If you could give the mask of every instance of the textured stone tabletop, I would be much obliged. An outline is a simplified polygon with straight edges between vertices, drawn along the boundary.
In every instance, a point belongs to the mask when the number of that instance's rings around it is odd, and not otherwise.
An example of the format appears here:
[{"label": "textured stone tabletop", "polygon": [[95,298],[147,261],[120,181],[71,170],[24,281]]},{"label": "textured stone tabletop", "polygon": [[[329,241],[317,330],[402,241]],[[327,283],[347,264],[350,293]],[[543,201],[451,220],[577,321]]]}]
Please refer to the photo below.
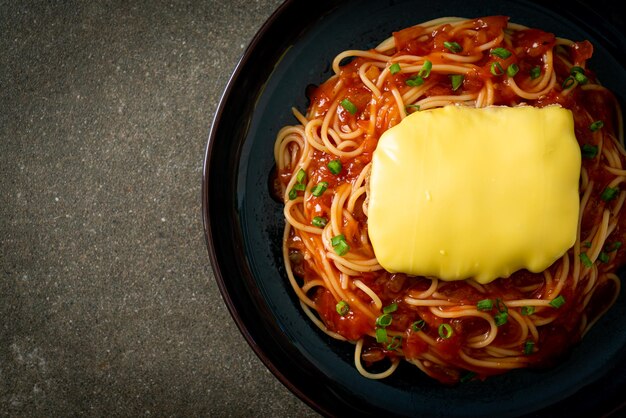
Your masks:
[{"label": "textured stone tabletop", "polygon": [[0,296],[0,416],[262,416],[271,417],[316,416],[313,411],[293,395],[267,370],[248,346],[227,311],[211,271],[202,226],[200,201],[202,166],[208,131],[221,93],[244,48],[268,16],[279,6],[280,0],[206,1],[80,2],[0,1]]}]

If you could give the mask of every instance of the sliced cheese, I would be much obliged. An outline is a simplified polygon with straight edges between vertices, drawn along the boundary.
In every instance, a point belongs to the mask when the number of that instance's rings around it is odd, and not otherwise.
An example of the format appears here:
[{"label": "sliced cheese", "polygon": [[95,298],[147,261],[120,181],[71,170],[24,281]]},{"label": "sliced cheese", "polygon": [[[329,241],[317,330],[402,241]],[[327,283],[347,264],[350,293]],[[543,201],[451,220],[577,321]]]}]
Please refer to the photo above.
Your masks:
[{"label": "sliced cheese", "polygon": [[487,283],[521,269],[537,272],[543,271],[572,247],[576,239],[580,201],[578,188],[581,168],[581,153],[574,134],[573,116],[569,110],[556,106],[537,108],[529,106],[476,108],[447,106],[442,108],[415,112],[383,134],[374,153],[369,188],[368,225],[370,239],[379,262],[387,271],[439,278],[448,281],[472,278],[480,283]]}]

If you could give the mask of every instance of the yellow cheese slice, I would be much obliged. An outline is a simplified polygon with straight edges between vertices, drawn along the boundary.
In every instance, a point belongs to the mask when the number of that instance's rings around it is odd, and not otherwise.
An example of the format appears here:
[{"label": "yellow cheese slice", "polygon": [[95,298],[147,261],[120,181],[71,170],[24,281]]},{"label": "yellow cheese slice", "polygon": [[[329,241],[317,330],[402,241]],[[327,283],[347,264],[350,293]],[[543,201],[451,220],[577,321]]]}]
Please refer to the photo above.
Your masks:
[{"label": "yellow cheese slice", "polygon": [[439,278],[448,281],[472,278],[480,283],[487,283],[521,269],[537,272],[543,271],[572,247],[576,239],[580,201],[578,189],[581,166],[581,152],[574,134],[573,116],[569,110],[556,106],[537,108],[529,106],[476,108],[447,106],[442,108],[415,112],[382,135],[373,156],[369,188],[368,231],[378,261],[387,271]]}]

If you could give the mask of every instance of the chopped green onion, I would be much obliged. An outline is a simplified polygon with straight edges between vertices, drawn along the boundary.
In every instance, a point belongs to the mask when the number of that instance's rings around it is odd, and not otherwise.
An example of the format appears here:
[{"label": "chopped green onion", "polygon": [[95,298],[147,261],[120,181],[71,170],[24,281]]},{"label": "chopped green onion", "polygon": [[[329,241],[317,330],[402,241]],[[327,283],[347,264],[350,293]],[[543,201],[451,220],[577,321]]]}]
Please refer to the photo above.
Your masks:
[{"label": "chopped green onion", "polygon": [[489,299],[485,299],[478,302],[477,303],[477,309],[481,311],[487,311],[492,309],[493,307],[493,300]]},{"label": "chopped green onion", "polygon": [[530,78],[533,79],[540,77],[541,73],[541,68],[538,66],[534,67],[530,70]]},{"label": "chopped green onion", "polygon": [[330,161],[327,165],[332,174],[337,175],[341,172],[342,168],[341,160],[337,159],[336,160]]},{"label": "chopped green onion", "polygon": [[414,110],[419,111],[420,109],[420,105],[414,104],[410,104],[412,105],[406,105],[404,110],[408,112],[409,109],[416,109]]},{"label": "chopped green onion", "polygon": [[391,74],[394,75],[401,71],[401,67],[400,67],[399,63],[393,63],[389,68]]},{"label": "chopped green onion", "polygon": [[376,321],[376,325],[384,328],[388,326],[392,323],[392,315],[387,313],[385,313],[377,318]]},{"label": "chopped green onion", "polygon": [[514,77],[519,71],[519,67],[517,64],[513,63],[507,69],[507,75],[510,77]]},{"label": "chopped green onion", "polygon": [[504,48],[500,47],[496,47],[498,48],[493,48],[490,52],[490,54],[496,56],[500,58],[505,59],[511,56],[512,53],[508,50]]},{"label": "chopped green onion", "polygon": [[606,252],[602,251],[602,253],[601,251],[597,259],[603,263],[608,263],[610,258],[608,254]]},{"label": "chopped green onion", "polygon": [[444,47],[454,53],[457,53],[462,51],[462,47],[456,42],[453,42],[445,41],[443,45],[444,45]]},{"label": "chopped green onion", "polygon": [[328,219],[324,217],[323,217],[315,216],[312,221],[312,225],[319,228],[323,228],[327,225],[328,221]]},{"label": "chopped green onion", "polygon": [[288,196],[290,200],[294,200],[296,199],[298,195],[297,191],[294,186],[289,192]]},{"label": "chopped green onion", "polygon": [[385,328],[377,328],[376,331],[376,341],[379,343],[383,343],[387,342],[388,338],[387,336],[387,332]]},{"label": "chopped green onion", "polygon": [[350,310],[348,303],[342,300],[336,304],[336,311],[339,315],[344,316],[348,314]]},{"label": "chopped green onion", "polygon": [[345,255],[350,249],[349,245],[347,243],[343,234],[342,234],[332,237],[331,240],[331,244],[336,253],[341,256]]},{"label": "chopped green onion", "polygon": [[300,184],[304,182],[306,178],[306,173],[303,169],[299,169],[298,173],[296,175],[296,179],[298,184]]},{"label": "chopped green onion", "polygon": [[569,76],[563,81],[562,85],[562,89],[565,90],[566,90],[572,87],[576,82],[575,78],[573,76]]},{"label": "chopped green onion", "polygon": [[494,318],[496,326],[500,326],[506,324],[508,321],[508,313],[506,312],[501,312],[495,315],[494,314]]},{"label": "chopped green onion", "polygon": [[584,144],[581,148],[582,154],[581,152],[582,157],[587,159],[591,159],[595,158],[598,153],[598,147],[593,145],[588,144]]},{"label": "chopped green onion", "polygon": [[454,91],[458,90],[461,86],[463,82],[464,76],[461,74],[453,74],[449,76],[452,84],[452,90]]},{"label": "chopped green onion", "polygon": [[616,198],[619,193],[619,188],[615,187],[606,187],[602,193],[600,198],[604,201],[609,201],[615,198]]},{"label": "chopped green onion", "polygon": [[408,79],[405,81],[406,85],[410,86],[411,87],[416,87],[422,85],[424,82],[423,78],[421,76],[417,75],[413,77]]},{"label": "chopped green onion", "polygon": [[588,82],[588,78],[583,74],[578,72],[576,73],[575,73],[573,77],[574,77],[576,81],[580,84],[585,84]]},{"label": "chopped green onion", "polygon": [[592,262],[586,253],[581,253],[580,255],[580,259],[584,266],[588,268],[590,268],[593,264]]},{"label": "chopped green onion", "polygon": [[304,191],[306,189],[306,185],[301,183],[293,185],[295,186],[292,188],[297,191]]},{"label": "chopped green onion", "polygon": [[464,383],[468,382],[473,379],[476,375],[476,373],[472,371],[467,371],[466,373],[462,375],[459,381],[461,382],[459,383]]},{"label": "chopped green onion", "polygon": [[533,353],[534,347],[534,341],[530,340],[529,340],[525,342],[524,349],[524,353],[525,355],[529,355]]},{"label": "chopped green onion", "polygon": [[412,323],[411,327],[413,331],[418,332],[423,329],[425,325],[425,320],[424,322],[423,318]]},{"label": "chopped green onion", "polygon": [[587,241],[582,244],[582,245],[587,248],[590,248],[592,244],[590,243],[592,242]]},{"label": "chopped green onion", "polygon": [[554,299],[549,303],[552,307],[557,308],[559,308],[565,304],[565,299],[563,295],[560,295]]},{"label": "chopped green onion", "polygon": [[590,124],[589,129],[593,132],[595,132],[602,128],[604,125],[603,121],[599,120],[597,120]]},{"label": "chopped green onion", "polygon": [[535,307],[533,306],[523,306],[521,309],[521,314],[525,316],[529,316],[535,313]]},{"label": "chopped green onion", "polygon": [[618,241],[617,241],[613,243],[605,246],[605,250],[608,252],[612,252],[617,250],[622,246],[622,242]]},{"label": "chopped green onion", "polygon": [[490,71],[493,75],[498,76],[503,75],[505,71],[502,66],[499,62],[496,61],[492,63],[490,67]]},{"label": "chopped green onion", "polygon": [[390,344],[387,345],[387,350],[391,351],[395,350],[401,346],[402,342],[402,336],[393,336],[391,341]]},{"label": "chopped green onion", "polygon": [[441,338],[447,339],[451,337],[453,333],[453,329],[450,325],[446,323],[442,323],[438,328],[438,333]]},{"label": "chopped green onion", "polygon": [[349,99],[345,98],[340,103],[340,104],[345,110],[354,115],[355,114],[356,114],[358,110],[357,108]]},{"label": "chopped green onion", "polygon": [[574,77],[577,82],[581,84],[585,84],[589,81],[585,74],[585,69],[579,66],[573,66],[570,70],[570,74]]},{"label": "chopped green onion", "polygon": [[328,183],[323,181],[316,185],[312,188],[311,192],[315,197],[319,197],[326,191],[328,187]]},{"label": "chopped green onion", "polygon": [[425,60],[418,74],[421,77],[426,78],[429,76],[432,69],[432,62],[428,60]]},{"label": "chopped green onion", "polygon": [[386,314],[392,313],[398,310],[398,304],[394,302],[394,303],[391,304],[387,306],[383,307],[382,311]]},{"label": "chopped green onion", "polygon": [[508,308],[500,298],[497,298],[496,301],[496,307],[499,313],[500,312],[508,312]]}]

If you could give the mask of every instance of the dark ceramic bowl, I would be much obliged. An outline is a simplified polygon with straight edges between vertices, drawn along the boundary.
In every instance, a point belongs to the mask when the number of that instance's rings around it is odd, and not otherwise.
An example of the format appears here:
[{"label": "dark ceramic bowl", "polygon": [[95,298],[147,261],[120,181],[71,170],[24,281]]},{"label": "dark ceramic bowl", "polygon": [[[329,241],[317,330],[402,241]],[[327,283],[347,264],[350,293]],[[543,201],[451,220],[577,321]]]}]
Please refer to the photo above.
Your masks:
[{"label": "dark ceramic bowl", "polygon": [[573,40],[590,40],[595,46],[595,53],[589,64],[623,102],[626,97],[626,66],[624,62],[624,33],[613,28],[591,9],[575,1],[547,6],[533,2],[504,0],[390,1],[367,0],[344,2],[326,0],[305,2],[287,1],[271,17],[250,44],[228,84],[217,111],[207,147],[203,181],[203,213],[206,237],[213,268],[222,294],[235,321],[248,342],[267,367],[293,392],[316,410],[327,415],[454,417],[487,416],[597,416],[618,408],[626,391],[626,298],[623,293],[614,307],[559,366],[543,371],[515,371],[480,382],[472,382],[452,388],[442,386],[408,364],[403,364],[393,376],[380,382],[362,378],[353,365],[353,345],[332,340],[319,331],[303,313],[286,279],[281,253],[281,239],[283,226],[282,205],[270,198],[268,178],[273,167],[273,144],[280,126],[295,122],[289,108],[306,109],[305,89],[308,84],[318,84],[330,76],[330,62],[341,50],[371,48],[396,30],[441,16],[475,17],[498,14],[511,16],[511,21],[543,29]]}]

